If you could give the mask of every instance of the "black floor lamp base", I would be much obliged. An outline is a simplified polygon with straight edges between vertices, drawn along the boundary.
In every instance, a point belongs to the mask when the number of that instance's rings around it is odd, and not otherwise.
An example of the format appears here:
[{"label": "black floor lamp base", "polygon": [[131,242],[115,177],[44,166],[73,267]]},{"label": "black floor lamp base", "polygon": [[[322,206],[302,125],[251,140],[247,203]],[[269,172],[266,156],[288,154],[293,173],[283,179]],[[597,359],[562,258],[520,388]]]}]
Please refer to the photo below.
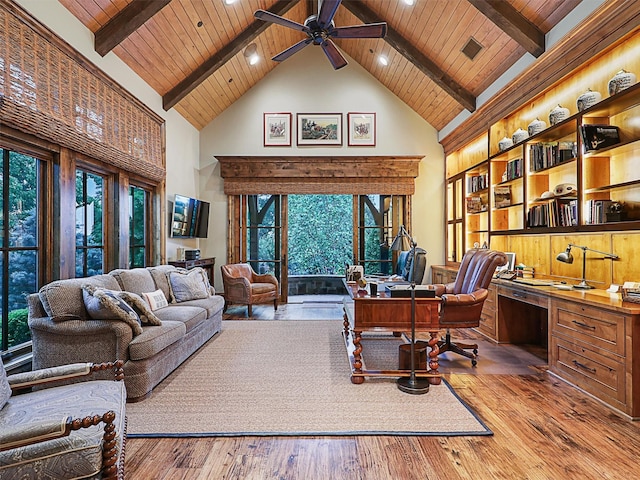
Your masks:
[{"label": "black floor lamp base", "polygon": [[406,393],[413,394],[423,394],[428,393],[429,389],[429,385],[428,379],[417,378],[407,377],[401,377],[397,379],[397,388]]}]

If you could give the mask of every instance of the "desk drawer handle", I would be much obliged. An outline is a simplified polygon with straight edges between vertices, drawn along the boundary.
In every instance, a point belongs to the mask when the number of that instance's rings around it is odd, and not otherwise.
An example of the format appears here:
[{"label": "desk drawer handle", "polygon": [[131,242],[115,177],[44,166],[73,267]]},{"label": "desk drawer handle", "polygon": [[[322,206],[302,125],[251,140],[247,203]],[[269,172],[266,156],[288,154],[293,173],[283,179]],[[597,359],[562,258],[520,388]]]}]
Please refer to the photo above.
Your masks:
[{"label": "desk drawer handle", "polygon": [[574,320],[572,322],[578,326],[584,328],[595,330],[596,328],[597,327],[593,326]]},{"label": "desk drawer handle", "polygon": [[517,298],[527,298],[527,295],[525,294],[521,294],[517,292],[513,292],[513,294],[512,295]]},{"label": "desk drawer handle", "polygon": [[591,368],[581,363],[576,360],[573,360],[574,365],[577,367],[587,371],[594,374],[596,373],[596,369],[595,368]]}]

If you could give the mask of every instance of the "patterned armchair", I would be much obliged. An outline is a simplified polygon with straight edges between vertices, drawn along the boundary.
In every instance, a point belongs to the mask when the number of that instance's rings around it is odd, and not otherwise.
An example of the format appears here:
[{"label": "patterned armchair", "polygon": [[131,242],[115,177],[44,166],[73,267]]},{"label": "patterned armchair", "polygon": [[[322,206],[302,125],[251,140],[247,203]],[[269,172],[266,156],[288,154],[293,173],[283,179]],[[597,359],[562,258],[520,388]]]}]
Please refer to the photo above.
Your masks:
[{"label": "patterned armchair", "polygon": [[279,292],[279,284],[277,279],[272,274],[257,274],[249,264],[245,263],[238,264],[229,264],[221,266],[225,300],[225,310],[228,305],[233,303],[247,305],[248,307],[248,316],[252,316],[252,305],[256,304],[273,303],[276,310],[277,310]]},{"label": "patterned armchair", "polygon": [[[80,478],[120,480],[124,478],[124,452],[126,437],[126,418],[125,414],[126,394],[123,378],[122,361],[97,365],[79,363],[7,376],[3,365],[0,371],[0,478],[40,479],[63,479]],[[81,379],[97,371],[114,369],[116,381],[106,380],[82,381],[68,385],[49,387],[45,385],[61,380]]]}]

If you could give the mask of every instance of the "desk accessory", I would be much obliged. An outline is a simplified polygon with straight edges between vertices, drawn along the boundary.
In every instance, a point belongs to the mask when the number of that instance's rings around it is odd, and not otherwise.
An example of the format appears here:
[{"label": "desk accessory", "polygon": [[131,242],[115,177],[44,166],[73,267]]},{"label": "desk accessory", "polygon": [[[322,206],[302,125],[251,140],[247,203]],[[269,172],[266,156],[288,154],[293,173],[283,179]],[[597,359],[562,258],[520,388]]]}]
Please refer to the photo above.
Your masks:
[{"label": "desk accessory", "polygon": [[586,252],[589,251],[605,255],[605,258],[609,258],[616,261],[619,257],[615,254],[598,251],[584,246],[580,246],[570,243],[565,251],[557,255],[556,260],[564,263],[571,264],[573,263],[573,256],[571,253],[571,247],[579,248],[583,250],[582,279],[578,285],[573,285],[573,288],[580,289],[590,289],[595,288],[586,282]]},{"label": "desk accessory", "polygon": [[415,318],[416,304],[415,300],[416,296],[416,286],[414,276],[415,256],[417,244],[401,224],[398,233],[391,244],[391,250],[398,251],[407,250],[411,250],[411,255],[412,261],[409,274],[410,287],[411,291],[411,330],[410,361],[411,371],[409,377],[402,377],[397,379],[397,385],[400,390],[406,393],[415,394],[426,394],[429,390],[429,383],[426,378],[416,378],[415,351]]}]

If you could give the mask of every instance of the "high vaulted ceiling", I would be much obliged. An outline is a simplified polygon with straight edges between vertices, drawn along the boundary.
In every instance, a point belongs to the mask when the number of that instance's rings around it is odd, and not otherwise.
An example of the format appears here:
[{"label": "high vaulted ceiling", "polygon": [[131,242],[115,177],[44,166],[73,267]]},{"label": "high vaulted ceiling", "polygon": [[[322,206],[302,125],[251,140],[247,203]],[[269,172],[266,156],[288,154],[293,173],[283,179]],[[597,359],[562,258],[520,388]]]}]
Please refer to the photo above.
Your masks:
[{"label": "high vaulted ceiling", "polygon": [[[302,24],[309,15],[317,12],[317,0],[237,0],[229,6],[225,0],[58,0],[95,34],[95,50],[103,56],[112,51],[162,96],[165,110],[173,107],[198,129],[202,129],[278,65],[270,58],[304,38],[304,33],[258,20],[253,15],[257,9],[265,9]],[[464,110],[475,111],[476,97],[527,52],[537,57],[545,51],[544,36],[578,4],[580,0],[417,0],[410,7],[402,0],[344,0],[334,18],[336,27],[381,21],[388,22],[386,39],[351,39],[335,40],[339,48],[439,131]],[[255,43],[263,61],[250,66],[243,51],[251,43]],[[482,47],[472,61],[463,51],[471,38]],[[384,54],[390,62],[385,68],[378,61],[378,54]]]}]

